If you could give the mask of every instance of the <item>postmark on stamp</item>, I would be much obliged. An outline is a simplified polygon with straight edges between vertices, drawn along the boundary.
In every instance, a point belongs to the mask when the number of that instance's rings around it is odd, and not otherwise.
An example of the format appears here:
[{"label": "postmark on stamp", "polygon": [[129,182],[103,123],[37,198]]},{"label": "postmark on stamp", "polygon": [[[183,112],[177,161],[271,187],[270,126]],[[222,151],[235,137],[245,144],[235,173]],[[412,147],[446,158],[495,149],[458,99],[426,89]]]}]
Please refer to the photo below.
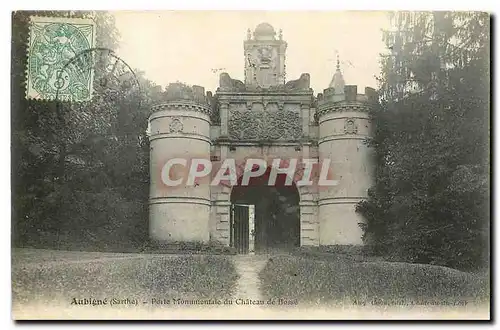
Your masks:
[{"label": "postmark on stamp", "polygon": [[31,22],[28,57],[26,97],[30,99],[51,100],[56,99],[75,102],[87,101],[92,98],[93,71],[89,65],[86,70],[77,69],[73,66],[65,65],[78,54],[95,46],[96,34],[96,25],[92,19],[74,18],[31,17]]}]

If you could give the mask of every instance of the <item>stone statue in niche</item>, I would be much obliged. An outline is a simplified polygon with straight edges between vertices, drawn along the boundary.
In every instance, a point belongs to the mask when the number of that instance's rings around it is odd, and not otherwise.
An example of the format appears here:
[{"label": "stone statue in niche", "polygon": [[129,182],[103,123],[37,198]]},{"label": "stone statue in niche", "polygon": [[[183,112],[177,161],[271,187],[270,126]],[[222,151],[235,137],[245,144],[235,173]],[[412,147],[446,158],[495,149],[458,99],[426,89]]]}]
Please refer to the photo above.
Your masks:
[{"label": "stone statue in niche", "polygon": [[183,129],[183,125],[180,119],[175,117],[176,118],[173,118],[169,126],[169,131],[172,133],[177,133],[182,132]]},{"label": "stone statue in niche", "polygon": [[357,134],[358,130],[358,128],[354,118],[347,118],[345,122],[344,129],[344,133],[347,134]]}]

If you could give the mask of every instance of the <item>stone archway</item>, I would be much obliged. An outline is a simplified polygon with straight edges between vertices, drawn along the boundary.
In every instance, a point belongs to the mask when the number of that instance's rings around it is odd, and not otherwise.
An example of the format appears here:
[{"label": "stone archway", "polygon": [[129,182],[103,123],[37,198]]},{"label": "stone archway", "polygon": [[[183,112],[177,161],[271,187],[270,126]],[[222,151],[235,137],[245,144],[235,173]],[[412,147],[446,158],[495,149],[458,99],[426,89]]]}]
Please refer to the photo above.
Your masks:
[{"label": "stone archway", "polygon": [[[300,205],[300,194],[295,184],[285,185],[286,174],[279,174],[274,185],[270,186],[268,181],[271,168],[269,167],[264,175],[251,179],[247,186],[241,185],[241,176],[237,185],[232,188],[230,196],[231,208],[231,243],[241,251],[247,251],[249,246],[257,253],[267,253],[275,251],[289,250],[299,246],[301,242]],[[247,212],[237,212],[245,205],[252,206],[254,213],[253,217]]]},{"label": "stone archway", "polygon": [[[319,241],[318,205],[318,199],[317,192],[306,186],[295,186],[299,194],[300,220],[300,246],[319,246]],[[235,187],[224,185],[212,188],[218,188],[213,190],[212,209],[211,207],[213,225],[212,226],[211,239],[219,242],[227,246],[231,246],[231,211],[232,213],[231,193]]]}]

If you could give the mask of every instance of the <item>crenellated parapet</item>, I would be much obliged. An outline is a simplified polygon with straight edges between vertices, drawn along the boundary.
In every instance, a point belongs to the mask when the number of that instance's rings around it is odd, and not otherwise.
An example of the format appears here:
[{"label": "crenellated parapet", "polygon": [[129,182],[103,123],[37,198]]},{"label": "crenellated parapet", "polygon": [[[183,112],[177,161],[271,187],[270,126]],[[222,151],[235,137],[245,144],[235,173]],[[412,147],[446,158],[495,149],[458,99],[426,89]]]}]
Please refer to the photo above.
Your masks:
[{"label": "crenellated parapet", "polygon": [[333,87],[325,89],[323,93],[318,94],[317,101],[317,108],[316,117],[318,118],[326,114],[334,112],[364,112],[368,113],[373,105],[376,104],[378,99],[376,91],[372,88],[368,87],[365,88],[365,94],[357,94],[357,85],[346,85],[343,91],[336,91]]},{"label": "crenellated parapet", "polygon": [[161,100],[160,103],[151,108],[152,113],[168,109],[171,110],[192,111],[197,112],[211,116],[213,111],[213,97],[210,91],[206,93],[204,87],[195,85],[191,87],[181,83],[171,83],[167,88],[165,92],[160,95]]}]

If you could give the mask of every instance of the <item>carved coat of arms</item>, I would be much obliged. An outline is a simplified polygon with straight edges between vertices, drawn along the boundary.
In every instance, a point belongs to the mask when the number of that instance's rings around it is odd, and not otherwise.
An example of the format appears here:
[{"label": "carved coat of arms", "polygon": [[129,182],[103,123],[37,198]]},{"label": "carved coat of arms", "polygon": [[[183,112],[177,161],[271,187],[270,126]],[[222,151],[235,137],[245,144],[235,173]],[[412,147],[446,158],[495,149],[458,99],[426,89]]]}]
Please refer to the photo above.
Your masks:
[{"label": "carved coat of arms", "polygon": [[173,118],[169,126],[169,129],[171,133],[175,133],[182,132],[183,128],[183,125],[180,119],[178,118]]},{"label": "carved coat of arms", "polygon": [[358,127],[356,123],[354,118],[347,118],[344,125],[344,133],[347,134],[357,134],[358,130]]}]

